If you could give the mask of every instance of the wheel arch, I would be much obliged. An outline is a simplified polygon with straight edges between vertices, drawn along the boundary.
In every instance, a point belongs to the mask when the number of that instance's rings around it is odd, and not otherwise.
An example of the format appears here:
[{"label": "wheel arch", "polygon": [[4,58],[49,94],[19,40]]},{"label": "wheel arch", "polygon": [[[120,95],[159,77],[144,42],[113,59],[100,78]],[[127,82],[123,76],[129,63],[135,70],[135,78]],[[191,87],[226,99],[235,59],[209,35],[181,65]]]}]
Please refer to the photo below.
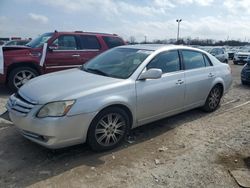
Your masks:
[{"label": "wheel arch", "polygon": [[[18,63],[14,63],[9,66],[8,65],[7,72],[7,78],[9,77],[11,71],[15,69],[15,68],[24,67],[28,67],[33,69],[37,71],[40,76],[41,74],[42,73],[40,68],[39,65],[35,64],[37,63],[31,62],[16,62]],[[7,80],[6,78],[6,83],[8,83],[8,78]]]},{"label": "wheel arch", "polygon": [[107,109],[115,107],[119,108],[125,111],[129,118],[130,123],[129,127],[130,126],[129,128],[131,129],[133,126],[134,122],[134,118],[133,114],[131,110],[127,105],[119,103],[113,103],[115,104],[110,104],[106,106],[105,106],[100,110],[99,111],[95,117],[94,117],[92,121],[93,121],[96,116],[101,112]]}]

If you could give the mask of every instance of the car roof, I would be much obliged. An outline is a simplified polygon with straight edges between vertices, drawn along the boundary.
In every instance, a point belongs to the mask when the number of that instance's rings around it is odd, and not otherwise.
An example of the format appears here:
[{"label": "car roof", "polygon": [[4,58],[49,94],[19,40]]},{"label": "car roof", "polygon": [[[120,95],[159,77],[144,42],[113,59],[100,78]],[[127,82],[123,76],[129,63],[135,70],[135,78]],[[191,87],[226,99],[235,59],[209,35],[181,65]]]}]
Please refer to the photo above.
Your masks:
[{"label": "car roof", "polygon": [[142,50],[147,50],[154,51],[162,49],[169,50],[174,50],[183,49],[194,50],[204,52],[204,50],[200,50],[200,49],[187,46],[180,45],[164,44],[139,44],[135,45],[127,45],[117,47],[119,48],[126,48]]},{"label": "car roof", "polygon": [[[79,35],[83,34],[92,35],[107,36],[116,37],[120,37],[116,34],[105,33],[91,32],[77,31],[55,31],[54,33],[65,34],[81,34]],[[53,33],[54,32],[51,32],[49,33]]]}]

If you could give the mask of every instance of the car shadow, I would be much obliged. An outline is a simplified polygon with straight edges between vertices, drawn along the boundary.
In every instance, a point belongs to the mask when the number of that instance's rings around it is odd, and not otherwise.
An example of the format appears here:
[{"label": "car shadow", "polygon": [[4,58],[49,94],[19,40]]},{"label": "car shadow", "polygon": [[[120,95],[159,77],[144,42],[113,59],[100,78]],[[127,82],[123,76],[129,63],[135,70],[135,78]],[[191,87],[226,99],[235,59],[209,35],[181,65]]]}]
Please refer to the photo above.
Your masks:
[{"label": "car shadow", "polygon": [[22,137],[16,129],[12,126],[7,126],[0,130],[0,164],[1,168],[0,175],[0,187],[6,187],[10,186],[19,187],[25,187],[61,174],[65,172],[80,166],[90,167],[97,167],[105,163],[105,157],[133,146],[154,138],[180,126],[181,126],[185,123],[189,123],[207,115],[208,114],[196,109],[172,117],[163,119],[159,121],[139,127],[131,131],[127,140],[119,147],[110,151],[99,153],[92,152],[87,144],[83,144],[57,150],[50,150],[33,143]]},{"label": "car shadow", "polygon": [[6,98],[13,93],[13,92],[4,85],[0,85],[0,97],[3,98],[3,97]]}]

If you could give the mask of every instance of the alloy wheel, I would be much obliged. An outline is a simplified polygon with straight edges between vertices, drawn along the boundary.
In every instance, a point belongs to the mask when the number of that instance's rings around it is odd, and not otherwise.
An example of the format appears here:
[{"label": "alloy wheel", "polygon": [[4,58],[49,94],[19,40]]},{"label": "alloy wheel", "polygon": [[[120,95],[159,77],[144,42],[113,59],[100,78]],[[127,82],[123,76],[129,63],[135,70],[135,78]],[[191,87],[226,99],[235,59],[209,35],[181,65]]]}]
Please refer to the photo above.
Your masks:
[{"label": "alloy wheel", "polygon": [[109,113],[101,118],[97,124],[95,131],[95,133],[96,141],[101,145],[106,147],[114,145],[120,141],[124,135],[126,131],[126,121],[120,114],[116,113]]},{"label": "alloy wheel", "polygon": [[19,88],[26,83],[31,79],[37,76],[32,72],[28,70],[23,70],[17,73],[16,74],[14,77],[14,84],[16,88]]},{"label": "alloy wheel", "polygon": [[210,108],[213,109],[217,108],[217,107],[219,104],[221,96],[221,93],[220,88],[217,87],[213,88],[213,89],[210,94],[209,100],[209,104],[208,102]]}]

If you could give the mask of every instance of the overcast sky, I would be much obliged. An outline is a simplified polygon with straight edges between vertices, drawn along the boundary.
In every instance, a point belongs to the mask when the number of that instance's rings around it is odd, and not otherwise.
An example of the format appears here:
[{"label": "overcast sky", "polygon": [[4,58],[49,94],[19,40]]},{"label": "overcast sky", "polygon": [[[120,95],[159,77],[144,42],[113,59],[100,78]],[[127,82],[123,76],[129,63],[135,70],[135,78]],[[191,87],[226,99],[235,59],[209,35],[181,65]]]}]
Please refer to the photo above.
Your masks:
[{"label": "overcast sky", "polygon": [[177,28],[176,18],[182,18],[180,33],[181,37],[203,38],[219,39],[223,40],[230,39],[238,39],[250,41],[250,0],[0,0],[0,37],[20,36],[23,37],[34,37],[45,32],[57,30],[60,31],[73,31],[77,30],[115,33],[121,36],[125,39],[129,39],[133,35],[139,42],[144,40],[144,36],[147,36],[147,40],[176,38]]}]

